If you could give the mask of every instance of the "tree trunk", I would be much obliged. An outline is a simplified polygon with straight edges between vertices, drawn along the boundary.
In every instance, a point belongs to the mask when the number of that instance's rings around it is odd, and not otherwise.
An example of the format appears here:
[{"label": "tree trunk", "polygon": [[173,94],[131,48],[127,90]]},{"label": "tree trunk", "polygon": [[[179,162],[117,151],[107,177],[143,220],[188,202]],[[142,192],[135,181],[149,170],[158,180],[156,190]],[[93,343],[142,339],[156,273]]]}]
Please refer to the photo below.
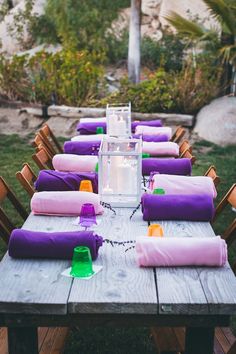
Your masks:
[{"label": "tree trunk", "polygon": [[131,10],[130,21],[129,38],[128,61],[128,72],[129,80],[134,83],[138,83],[140,80],[140,55],[141,27],[141,5],[142,1],[140,0],[131,0]]}]

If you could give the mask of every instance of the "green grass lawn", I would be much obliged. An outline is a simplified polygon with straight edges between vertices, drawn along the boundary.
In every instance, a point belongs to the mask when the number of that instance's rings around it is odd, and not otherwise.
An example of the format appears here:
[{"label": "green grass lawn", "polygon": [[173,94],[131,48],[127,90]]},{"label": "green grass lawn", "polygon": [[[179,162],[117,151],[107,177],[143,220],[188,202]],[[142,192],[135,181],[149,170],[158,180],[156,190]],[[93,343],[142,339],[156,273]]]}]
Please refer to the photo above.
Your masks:
[{"label": "green grass lawn", "polygon": [[[151,339],[149,329],[143,328],[131,329],[133,328],[121,329],[113,329],[105,327],[106,328],[86,329],[80,328],[80,331],[72,330],[70,337],[67,343],[65,354],[92,354],[99,353],[103,354],[107,353],[120,354],[129,352],[129,354],[151,354],[156,352]],[[30,137],[23,139],[15,135],[8,136],[0,135],[0,175],[4,177],[9,184],[13,189],[25,207],[29,210],[29,197],[22,189],[15,177],[15,173],[19,170],[24,162],[28,162],[37,173],[38,170],[30,157],[34,151],[30,144]],[[194,154],[197,158],[197,162],[194,166],[193,171],[193,175],[202,175],[212,163],[216,166],[218,174],[221,178],[221,182],[218,189],[217,203],[236,180],[235,172],[236,160],[236,146],[222,148],[203,141],[194,144]],[[229,209],[214,223],[214,229],[217,234],[221,233],[229,222],[236,215]],[[6,205],[8,213],[15,222],[17,226],[21,226],[21,220],[12,210],[9,205]],[[0,259],[6,250],[4,243],[0,239]],[[234,257],[235,253],[232,247],[230,253],[230,262]]]}]

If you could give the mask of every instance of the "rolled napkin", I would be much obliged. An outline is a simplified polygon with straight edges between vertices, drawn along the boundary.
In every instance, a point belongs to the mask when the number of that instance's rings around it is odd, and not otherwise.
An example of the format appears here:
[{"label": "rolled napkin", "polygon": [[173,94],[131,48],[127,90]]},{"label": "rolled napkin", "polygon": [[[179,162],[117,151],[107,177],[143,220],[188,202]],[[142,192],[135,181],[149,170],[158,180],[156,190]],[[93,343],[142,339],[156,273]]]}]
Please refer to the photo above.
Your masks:
[{"label": "rolled napkin", "polygon": [[145,175],[150,175],[150,173],[155,171],[161,174],[182,175],[191,175],[192,167],[191,160],[187,158],[170,159],[166,158],[146,158],[142,160],[142,174]]},{"label": "rolled napkin", "polygon": [[77,131],[82,135],[96,134],[96,131],[98,127],[102,127],[104,131],[105,134],[106,132],[106,122],[104,121],[95,121],[93,122],[79,122],[79,124],[77,126]]},{"label": "rolled napkin", "polygon": [[74,137],[71,138],[71,141],[82,141],[80,142],[89,141],[94,141],[98,142],[97,141],[101,142],[101,141],[106,134],[94,134],[90,135],[78,135]]},{"label": "rolled napkin", "polygon": [[95,172],[82,172],[78,173],[74,172],[63,172],[51,170],[41,170],[35,183],[35,189],[40,192],[43,191],[78,191],[80,187],[81,180],[90,180],[92,184],[93,190],[94,193],[98,193],[98,174]]},{"label": "rolled napkin", "polygon": [[34,258],[57,259],[72,259],[73,253],[73,249],[78,246],[87,246],[90,250],[93,261],[97,258],[99,248],[103,243],[103,238],[92,231],[82,231],[60,232],[54,232],[50,233],[46,232],[30,231],[22,229],[14,229],[11,234],[8,249],[9,255],[14,258]]},{"label": "rolled napkin", "polygon": [[203,194],[207,194],[214,198],[218,195],[212,178],[205,176],[180,176],[164,174],[157,174],[152,176],[152,180],[150,186],[151,191],[156,188],[161,188],[165,190],[165,194],[183,194],[181,195],[188,194],[195,194],[199,195]]},{"label": "rolled napkin", "polygon": [[157,120],[141,121],[133,121],[131,124],[132,132],[134,132],[137,126],[141,126],[158,127],[162,127],[162,121],[158,119]]},{"label": "rolled napkin", "polygon": [[64,152],[67,154],[86,155],[98,155],[98,153],[100,146],[101,142],[97,141],[66,141],[64,144]]},{"label": "rolled napkin", "polygon": [[53,158],[52,163],[55,170],[67,172],[94,172],[96,168],[96,166],[98,162],[98,157],[96,156],[90,155],[86,155],[64,154],[55,154]]},{"label": "rolled napkin", "polygon": [[168,135],[164,134],[160,135],[147,135],[143,134],[145,135],[140,134],[138,135],[134,134],[133,137],[134,138],[139,139],[140,137],[143,141],[150,142],[168,142],[169,140]]},{"label": "rolled napkin", "polygon": [[40,215],[46,215],[69,216],[76,216],[80,215],[82,205],[86,203],[90,203],[94,205],[96,215],[103,213],[103,208],[100,203],[100,196],[94,193],[81,191],[49,191],[45,192],[40,192],[34,194],[31,200],[31,210],[33,214]]},{"label": "rolled napkin", "polygon": [[135,130],[135,134],[150,135],[162,135],[164,134],[168,136],[168,140],[170,140],[172,136],[172,129],[169,127],[157,127],[143,126],[139,125],[141,126],[137,126]]},{"label": "rolled napkin", "polygon": [[147,153],[151,155],[152,156],[163,156],[178,157],[179,155],[179,145],[173,142],[147,142],[143,141],[142,150],[143,153]]},{"label": "rolled napkin", "polygon": [[164,220],[173,220],[196,221],[211,221],[214,215],[214,207],[213,200],[212,196],[206,194],[198,195],[194,194],[188,195],[161,195],[144,193],[142,197],[142,204],[143,220],[147,221]]},{"label": "rolled napkin", "polygon": [[227,260],[227,246],[225,240],[221,239],[220,236],[203,238],[197,237],[148,237],[143,236],[136,239],[136,259],[139,266],[149,267],[161,267],[184,266],[217,266],[219,267],[224,266]]}]

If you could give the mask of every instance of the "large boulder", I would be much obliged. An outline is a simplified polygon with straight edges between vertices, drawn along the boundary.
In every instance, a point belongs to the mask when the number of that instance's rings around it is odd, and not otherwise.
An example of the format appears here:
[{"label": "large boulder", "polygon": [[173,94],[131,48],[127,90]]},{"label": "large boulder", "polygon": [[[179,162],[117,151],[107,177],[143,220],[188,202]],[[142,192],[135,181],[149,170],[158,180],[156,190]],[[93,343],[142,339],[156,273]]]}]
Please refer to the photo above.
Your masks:
[{"label": "large boulder", "polygon": [[194,131],[202,138],[216,144],[224,146],[229,145],[236,144],[236,97],[229,97],[225,96],[214,100],[208,105],[202,108],[198,114],[196,118],[196,125]]}]

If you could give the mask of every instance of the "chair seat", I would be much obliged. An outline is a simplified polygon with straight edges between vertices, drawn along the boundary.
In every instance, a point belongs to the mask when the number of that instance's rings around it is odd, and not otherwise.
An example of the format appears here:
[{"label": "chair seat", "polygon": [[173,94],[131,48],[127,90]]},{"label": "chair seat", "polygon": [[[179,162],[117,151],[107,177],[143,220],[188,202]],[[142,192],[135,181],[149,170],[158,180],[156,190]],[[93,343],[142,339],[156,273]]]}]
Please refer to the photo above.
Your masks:
[{"label": "chair seat", "polygon": [[[64,327],[42,327],[38,328],[38,342],[39,354],[62,354],[64,350],[65,343],[69,330],[68,328]],[[8,354],[7,328],[3,327],[1,328],[0,329],[0,353],[3,354]]]},{"label": "chair seat", "polygon": [[[156,345],[157,351],[158,354],[171,353],[184,353],[185,341],[185,327],[161,327],[159,328],[152,328],[151,331],[155,345]],[[214,354],[236,354],[236,338],[232,332],[229,328],[217,327],[215,331],[214,346]],[[234,348],[231,347],[234,345]]]}]

